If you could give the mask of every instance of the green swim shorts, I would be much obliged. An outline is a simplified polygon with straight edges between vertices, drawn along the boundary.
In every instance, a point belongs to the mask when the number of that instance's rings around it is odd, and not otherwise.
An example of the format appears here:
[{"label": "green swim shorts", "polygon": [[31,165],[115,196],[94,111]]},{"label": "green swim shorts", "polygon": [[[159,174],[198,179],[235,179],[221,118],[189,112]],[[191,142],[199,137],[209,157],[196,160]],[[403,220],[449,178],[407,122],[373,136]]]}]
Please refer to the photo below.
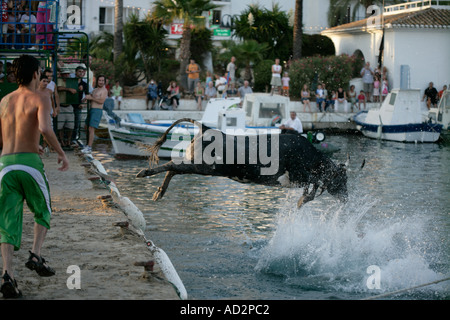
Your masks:
[{"label": "green swim shorts", "polygon": [[19,153],[0,156],[0,243],[8,243],[14,245],[14,250],[19,250],[21,242],[23,218],[23,204],[25,199],[28,207],[34,214],[34,221],[50,230],[51,206],[50,191],[49,186],[42,161],[37,153]]}]

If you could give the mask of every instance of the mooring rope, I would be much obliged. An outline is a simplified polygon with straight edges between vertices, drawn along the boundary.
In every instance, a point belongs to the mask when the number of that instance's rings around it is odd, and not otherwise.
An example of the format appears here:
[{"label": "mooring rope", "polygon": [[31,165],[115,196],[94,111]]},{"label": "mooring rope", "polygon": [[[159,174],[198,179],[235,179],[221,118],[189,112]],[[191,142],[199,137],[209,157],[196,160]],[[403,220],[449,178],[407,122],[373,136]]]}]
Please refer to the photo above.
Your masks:
[{"label": "mooring rope", "polygon": [[400,293],[401,293],[419,288],[443,282],[450,280],[450,277],[447,278],[438,280],[424,284],[416,286],[409,288],[399,290],[383,294],[377,295],[370,297],[362,299],[363,300],[373,300],[386,297]]}]

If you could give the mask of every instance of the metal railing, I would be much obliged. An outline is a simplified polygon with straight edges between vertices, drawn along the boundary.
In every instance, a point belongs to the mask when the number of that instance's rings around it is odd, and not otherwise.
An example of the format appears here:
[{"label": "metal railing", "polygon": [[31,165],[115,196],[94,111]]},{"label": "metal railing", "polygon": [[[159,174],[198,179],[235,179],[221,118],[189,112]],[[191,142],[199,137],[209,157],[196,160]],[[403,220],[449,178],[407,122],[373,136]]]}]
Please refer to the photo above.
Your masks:
[{"label": "metal railing", "polygon": [[47,50],[51,50],[55,48],[56,44],[53,33],[57,29],[59,13],[59,0],[49,0],[45,2],[45,6],[39,6],[40,2],[29,0],[21,0],[19,1],[0,1],[0,47],[1,51],[22,49]]},{"label": "metal railing", "polygon": [[433,7],[446,7],[450,6],[450,1],[446,0],[447,1],[437,0],[424,0],[422,1],[417,1],[398,4],[384,7],[384,14],[394,14],[409,11],[415,11]]}]

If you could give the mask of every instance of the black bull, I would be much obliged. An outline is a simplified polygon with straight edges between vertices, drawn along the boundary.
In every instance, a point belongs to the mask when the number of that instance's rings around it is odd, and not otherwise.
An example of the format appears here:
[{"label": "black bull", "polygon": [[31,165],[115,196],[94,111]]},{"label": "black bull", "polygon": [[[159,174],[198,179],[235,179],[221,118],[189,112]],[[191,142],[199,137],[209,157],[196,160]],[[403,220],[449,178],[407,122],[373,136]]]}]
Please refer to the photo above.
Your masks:
[{"label": "black bull", "polygon": [[[137,177],[153,176],[162,172],[167,172],[163,183],[154,194],[153,199],[155,201],[163,197],[172,177],[177,174],[196,174],[227,177],[234,180],[245,183],[253,183],[271,186],[294,187],[304,188],[304,192],[298,203],[299,208],[302,204],[314,199],[318,189],[321,188],[321,194],[326,190],[331,195],[345,202],[348,196],[347,189],[347,176],[345,165],[337,165],[328,157],[314,147],[307,139],[300,135],[290,134],[267,134],[247,137],[225,134],[218,130],[214,130],[191,119],[179,119],[165,133],[150,149],[151,153],[150,163],[158,162],[158,150],[166,140],[169,132],[172,128],[181,122],[190,122],[198,125],[200,129],[198,133],[191,142],[184,160],[172,160],[161,166],[143,170],[138,173]],[[311,184],[313,188],[309,191]]]}]

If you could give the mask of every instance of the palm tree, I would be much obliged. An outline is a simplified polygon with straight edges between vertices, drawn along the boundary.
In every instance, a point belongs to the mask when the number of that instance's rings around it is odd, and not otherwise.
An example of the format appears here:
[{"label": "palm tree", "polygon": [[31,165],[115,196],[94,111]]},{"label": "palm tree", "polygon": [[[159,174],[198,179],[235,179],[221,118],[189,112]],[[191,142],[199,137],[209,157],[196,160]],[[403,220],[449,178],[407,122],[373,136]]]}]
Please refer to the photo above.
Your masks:
[{"label": "palm tree", "polygon": [[123,50],[123,0],[115,0],[115,21],[114,42],[114,61],[116,62]]},{"label": "palm tree", "polygon": [[286,12],[282,10],[279,4],[274,3],[271,10],[262,7],[258,5],[249,5],[247,9],[241,12],[234,20],[234,32],[235,36],[243,40],[255,40],[259,43],[267,43],[268,49],[265,53],[264,58],[269,59],[279,58],[286,61],[291,53],[292,45],[292,28],[289,23],[289,16]]},{"label": "palm tree", "polygon": [[247,40],[242,43],[237,45],[234,49],[236,53],[237,59],[244,62],[245,66],[244,80],[252,81],[251,66],[262,60],[264,56],[264,52],[269,49],[266,43],[261,44],[254,40]]},{"label": "palm tree", "polygon": [[177,19],[183,21],[183,30],[180,45],[180,52],[179,56],[180,62],[180,69],[179,74],[182,86],[186,88],[186,76],[185,71],[190,58],[191,26],[205,26],[205,17],[201,15],[203,12],[212,10],[218,7],[209,0],[156,0],[154,3],[153,17],[161,19],[164,24],[170,23]]},{"label": "palm tree", "polygon": [[303,0],[296,0],[295,9],[294,27],[293,34],[293,59],[300,59],[302,56],[302,50],[303,22],[302,18],[303,14]]},{"label": "palm tree", "polygon": [[150,80],[153,72],[160,71],[161,63],[165,50],[166,46],[165,38],[168,32],[163,27],[159,20],[154,19],[149,15],[140,21],[138,16],[132,15],[129,20],[125,25],[124,30],[125,37],[129,43],[133,45],[137,50],[142,61],[146,77]]}]

